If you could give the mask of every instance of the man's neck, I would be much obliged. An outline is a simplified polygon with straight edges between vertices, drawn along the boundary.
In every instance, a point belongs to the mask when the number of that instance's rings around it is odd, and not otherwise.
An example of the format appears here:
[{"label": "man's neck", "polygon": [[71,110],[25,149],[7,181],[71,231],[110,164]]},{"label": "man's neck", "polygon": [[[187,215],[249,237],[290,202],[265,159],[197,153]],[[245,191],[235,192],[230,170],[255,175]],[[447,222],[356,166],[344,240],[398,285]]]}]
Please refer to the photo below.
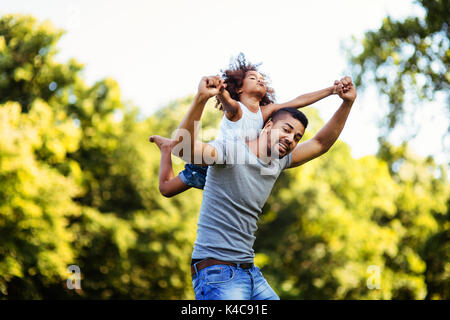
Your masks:
[{"label": "man's neck", "polygon": [[245,94],[242,94],[240,97],[240,102],[244,104],[249,110],[253,112],[257,112],[260,108],[260,98],[254,96],[250,96]]},{"label": "man's neck", "polygon": [[258,158],[265,163],[269,164],[271,160],[271,157],[270,150],[268,151],[267,145],[267,141],[266,136],[261,135],[257,138],[252,140],[246,140],[246,142],[250,151]]}]

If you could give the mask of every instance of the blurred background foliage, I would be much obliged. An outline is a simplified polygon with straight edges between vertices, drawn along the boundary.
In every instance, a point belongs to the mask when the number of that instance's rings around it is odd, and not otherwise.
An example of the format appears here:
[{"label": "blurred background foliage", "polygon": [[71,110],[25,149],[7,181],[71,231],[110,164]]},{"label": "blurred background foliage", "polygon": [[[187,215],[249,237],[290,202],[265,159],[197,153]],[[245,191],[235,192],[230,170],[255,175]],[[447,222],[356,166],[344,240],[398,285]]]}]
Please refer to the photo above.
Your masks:
[{"label": "blurred background foliage", "polygon": [[[380,144],[388,141],[394,130],[406,124],[409,131],[402,139],[408,140],[416,136],[419,123],[422,119],[414,117],[423,106],[423,102],[442,101],[444,106],[443,110],[438,110],[436,105],[434,113],[441,119],[446,120],[450,118],[450,75],[448,71],[450,66],[450,2],[446,0],[415,0],[418,7],[422,9],[424,17],[412,16],[400,20],[396,20],[389,16],[383,19],[381,26],[378,30],[370,30],[365,33],[362,39],[354,38],[346,49],[348,54],[349,65],[358,88],[362,88],[375,83],[381,96],[387,98],[387,113],[380,122],[381,134],[379,138]],[[447,133],[442,140],[450,138],[450,121]]]},{"label": "blurred background foliage", "polygon": [[[88,86],[82,76],[83,65],[75,60],[62,63],[55,60],[57,42],[64,33],[47,22],[41,23],[31,16],[5,15],[0,20],[0,299],[193,299],[189,265],[202,195],[200,190],[190,190],[169,200],[158,193],[159,149],[147,140],[151,134],[170,136],[191,103],[192,96],[176,100],[146,119],[140,118],[138,108],[129,102],[122,101],[118,84],[109,77]],[[263,211],[255,245],[256,261],[276,292],[284,299],[450,299],[449,223],[450,189],[447,168],[434,162],[432,157],[422,158],[411,153],[406,143],[396,147],[383,140],[377,155],[353,159],[347,145],[340,140],[325,156],[281,175]],[[221,114],[210,100],[203,122],[202,138],[206,141],[214,138]],[[68,290],[68,265],[79,265],[82,274],[80,290]],[[367,268],[372,265],[381,268],[381,288],[372,290],[367,287]],[[311,124],[305,139],[309,139],[323,124],[315,108],[305,108]],[[183,161],[173,158],[175,171],[182,169]]]}]

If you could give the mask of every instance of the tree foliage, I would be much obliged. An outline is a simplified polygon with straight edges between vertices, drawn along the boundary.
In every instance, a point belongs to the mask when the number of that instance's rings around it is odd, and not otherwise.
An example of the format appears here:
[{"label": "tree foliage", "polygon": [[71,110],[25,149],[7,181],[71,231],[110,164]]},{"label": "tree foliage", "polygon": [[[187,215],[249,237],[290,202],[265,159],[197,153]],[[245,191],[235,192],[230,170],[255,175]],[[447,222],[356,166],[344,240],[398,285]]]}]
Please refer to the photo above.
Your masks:
[{"label": "tree foliage", "polygon": [[[109,299],[193,299],[189,263],[196,232],[196,224],[202,196],[201,191],[191,189],[169,200],[158,193],[159,149],[146,141],[151,134],[170,136],[192,101],[192,97],[175,100],[142,122],[136,107],[121,100],[120,89],[113,79],[103,79],[89,86],[81,78],[82,64],[74,60],[64,63],[56,61],[56,43],[63,33],[48,23],[40,23],[31,16],[6,15],[0,21],[0,299]],[[303,166],[283,173],[277,183],[261,217],[255,246],[257,263],[281,298],[328,299],[406,299],[411,298],[449,299],[449,226],[450,188],[445,168],[435,164],[431,158],[424,159],[411,154],[406,146],[396,147],[385,144],[376,156],[353,159],[345,142],[338,142],[326,155]],[[222,114],[210,102],[203,120],[202,138],[207,141],[214,137]],[[69,265],[79,265],[82,277],[80,290],[70,290],[65,283],[70,275],[67,269]],[[370,290],[367,286],[367,269],[371,264],[381,268],[381,289]],[[323,125],[314,108],[307,108],[310,124],[306,140]],[[182,170],[183,162],[174,158],[175,171]]]},{"label": "tree foliage", "polygon": [[383,125],[385,129],[385,137],[394,128],[403,122],[404,118],[411,115],[406,113],[404,108],[412,103],[421,108],[424,101],[439,100],[446,100],[446,114],[441,114],[442,119],[447,119],[450,114],[450,104],[449,87],[450,77],[448,72],[450,61],[449,37],[450,5],[448,1],[442,0],[417,0],[416,3],[424,10],[424,17],[411,16],[399,21],[386,17],[378,30],[367,31],[362,40],[356,38],[348,49],[350,57],[349,62],[355,77],[355,83],[359,87],[375,82],[380,92],[388,98],[389,104],[389,112]]},{"label": "tree foliage", "polygon": [[[441,290],[432,290],[424,277],[432,275],[427,270],[427,256],[439,265],[439,278],[448,282],[448,271],[443,271],[450,266],[424,246],[424,240],[440,235],[440,245],[448,246],[448,241],[442,233],[448,233],[448,209],[449,187],[444,166],[437,166],[432,162],[407,154],[394,172],[390,172],[387,162],[374,156],[352,159],[348,146],[339,141],[326,155],[299,168],[288,172],[277,184],[265,208],[256,242],[256,252],[260,253],[264,265],[263,272],[270,274],[283,298],[322,299],[416,299],[445,297]],[[367,271],[370,266],[378,266],[381,271],[381,290],[369,290],[366,284],[368,277]],[[270,234],[277,235],[275,240]]]}]

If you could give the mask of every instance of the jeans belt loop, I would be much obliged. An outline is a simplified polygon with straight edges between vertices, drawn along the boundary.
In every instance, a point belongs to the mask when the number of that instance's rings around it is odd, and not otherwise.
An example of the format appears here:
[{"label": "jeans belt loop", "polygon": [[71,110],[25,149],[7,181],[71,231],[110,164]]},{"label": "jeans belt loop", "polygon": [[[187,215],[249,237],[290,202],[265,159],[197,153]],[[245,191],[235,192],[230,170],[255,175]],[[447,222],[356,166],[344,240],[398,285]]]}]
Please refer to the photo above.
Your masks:
[{"label": "jeans belt loop", "polygon": [[197,266],[198,263],[202,261],[200,261],[196,262],[193,266],[194,266],[195,272],[196,277],[198,277],[198,273]]}]

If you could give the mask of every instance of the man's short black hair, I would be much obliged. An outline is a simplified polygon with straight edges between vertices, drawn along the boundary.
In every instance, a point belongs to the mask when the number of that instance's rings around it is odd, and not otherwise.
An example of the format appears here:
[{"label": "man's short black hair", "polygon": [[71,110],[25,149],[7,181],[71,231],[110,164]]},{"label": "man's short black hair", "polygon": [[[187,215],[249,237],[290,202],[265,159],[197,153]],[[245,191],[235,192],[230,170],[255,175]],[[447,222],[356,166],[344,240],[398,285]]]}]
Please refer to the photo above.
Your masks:
[{"label": "man's short black hair", "polygon": [[288,113],[294,118],[301,122],[306,130],[308,124],[308,120],[305,114],[295,108],[282,108],[274,113],[271,118],[274,122],[278,116],[284,113]]}]

